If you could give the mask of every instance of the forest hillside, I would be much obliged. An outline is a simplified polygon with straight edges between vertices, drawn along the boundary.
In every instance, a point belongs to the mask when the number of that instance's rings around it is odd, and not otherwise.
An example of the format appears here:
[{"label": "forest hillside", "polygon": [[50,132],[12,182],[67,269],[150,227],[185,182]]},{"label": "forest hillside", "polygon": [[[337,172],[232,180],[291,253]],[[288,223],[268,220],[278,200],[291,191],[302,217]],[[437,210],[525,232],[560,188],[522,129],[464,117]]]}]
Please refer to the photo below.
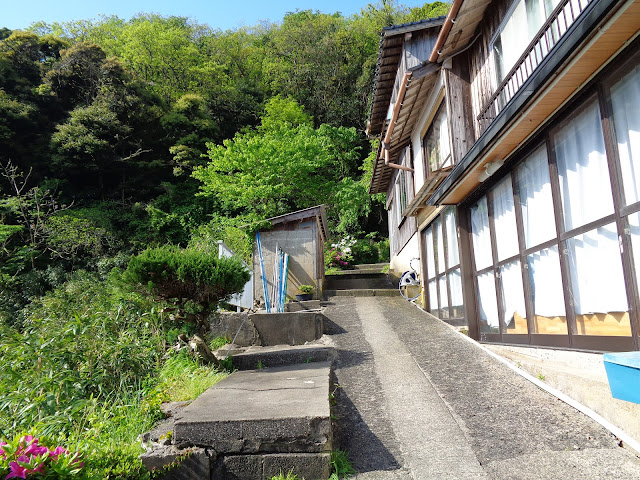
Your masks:
[{"label": "forest hillside", "polygon": [[[384,0],[351,17],[305,10],[289,13],[279,22],[223,31],[188,18],[142,14],[127,20],[112,16],[59,24],[37,23],[16,31],[0,27],[0,372],[0,440],[9,441],[2,451],[19,451],[20,436],[29,434],[80,453],[82,462],[69,453],[56,478],[149,478],[137,458],[140,448],[137,437],[159,417],[159,405],[163,400],[190,397],[217,380],[223,370],[206,368],[190,356],[167,353],[181,335],[193,335],[200,318],[217,307],[249,277],[239,261],[220,261],[210,255],[215,240],[223,240],[244,259],[249,258],[253,233],[267,218],[323,203],[327,205],[331,235],[335,243],[346,236],[384,244],[386,213],[381,199],[367,194],[374,147],[364,134],[382,27],[446,14],[448,6],[439,2],[412,9]],[[10,466],[10,454],[0,455],[0,477],[22,466]],[[187,378],[195,390],[182,392],[178,380]],[[203,297],[200,279],[206,274],[208,295]]]}]

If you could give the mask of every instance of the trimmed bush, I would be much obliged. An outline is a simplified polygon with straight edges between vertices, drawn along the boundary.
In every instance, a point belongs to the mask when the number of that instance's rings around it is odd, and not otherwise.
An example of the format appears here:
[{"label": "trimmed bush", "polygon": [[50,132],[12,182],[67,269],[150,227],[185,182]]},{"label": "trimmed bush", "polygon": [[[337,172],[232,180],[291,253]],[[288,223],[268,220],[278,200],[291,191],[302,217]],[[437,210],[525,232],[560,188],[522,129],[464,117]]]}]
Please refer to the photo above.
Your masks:
[{"label": "trimmed bush", "polygon": [[218,258],[217,252],[204,252],[200,250],[184,249],[170,245],[147,249],[131,259],[124,276],[131,284],[147,286],[154,295],[164,299],[174,299],[184,307],[188,301],[196,303],[200,308],[202,313],[208,313],[215,309],[220,302],[227,299],[233,294],[241,291],[251,276],[238,258]]}]

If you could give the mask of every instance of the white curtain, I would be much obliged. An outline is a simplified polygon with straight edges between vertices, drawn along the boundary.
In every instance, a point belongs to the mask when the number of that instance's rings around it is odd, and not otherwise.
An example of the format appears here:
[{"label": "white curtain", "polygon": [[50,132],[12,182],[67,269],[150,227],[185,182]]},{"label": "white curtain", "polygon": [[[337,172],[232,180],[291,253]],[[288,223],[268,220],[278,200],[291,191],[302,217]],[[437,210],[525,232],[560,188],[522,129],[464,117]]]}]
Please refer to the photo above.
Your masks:
[{"label": "white curtain", "polygon": [[430,305],[430,310],[433,314],[438,308],[437,285],[436,280],[434,279],[428,282],[429,295]]},{"label": "white curtain", "polygon": [[446,234],[447,238],[447,255],[448,267],[451,268],[459,264],[459,256],[456,223],[456,216],[454,208],[450,208],[445,211],[444,217]]},{"label": "white curtain", "polygon": [[635,213],[628,216],[633,253],[636,277],[636,281],[640,283],[640,213]]},{"label": "white curtain", "polygon": [[493,263],[490,237],[488,213],[486,195],[471,208],[472,235],[476,269],[479,270],[489,266]]},{"label": "white curtain", "polygon": [[438,122],[439,138],[439,144],[440,158],[439,160],[441,168],[448,166],[452,164],[452,159],[450,145],[450,140],[448,126],[446,109],[442,108],[436,121]]},{"label": "white curtain", "polygon": [[555,147],[566,230],[568,231],[613,213],[613,202],[599,108],[597,103],[593,102],[554,136]]},{"label": "white curtain", "polygon": [[440,294],[440,309],[444,309],[448,307],[448,298],[446,280],[446,276],[444,275],[440,277],[439,276],[438,283]]},{"label": "white curtain", "polygon": [[493,211],[496,240],[498,259],[503,260],[518,254],[519,250],[517,231],[511,176],[507,175],[504,179],[499,182],[492,190],[492,195]]},{"label": "white curtain", "polygon": [[448,275],[449,283],[451,294],[451,306],[456,307],[464,306],[463,295],[461,277],[460,269],[452,270]]},{"label": "white curtain", "polygon": [[611,88],[611,98],[613,109],[613,114],[623,181],[625,200],[627,205],[640,201],[640,67],[637,67]]},{"label": "white curtain", "polygon": [[544,145],[538,149],[516,169],[516,183],[523,220],[526,249],[535,246],[556,237],[556,230],[549,172],[546,150]]},{"label": "white curtain", "polygon": [[548,317],[565,316],[565,308],[558,251],[557,245],[534,253],[528,256],[528,263],[535,314]]},{"label": "white curtain", "polygon": [[435,277],[436,273],[434,254],[433,241],[433,236],[432,227],[429,227],[425,233],[425,238],[427,257],[427,278],[431,278]]},{"label": "white curtain", "polygon": [[442,223],[440,219],[437,219],[433,224],[433,230],[436,241],[437,268],[439,274],[445,271],[444,250],[444,244],[442,232]]},{"label": "white curtain", "polygon": [[516,313],[521,317],[526,318],[525,304],[520,261],[519,260],[503,265],[500,269],[501,284],[503,301],[504,319],[504,326],[507,327],[514,321],[514,314]]},{"label": "white curtain", "polygon": [[567,242],[574,305],[577,314],[620,312],[627,312],[628,308],[616,224],[613,223],[571,238]]},{"label": "white curtain", "polygon": [[479,315],[481,320],[486,323],[492,329],[499,329],[499,321],[496,297],[495,283],[493,271],[490,271],[481,275],[477,276],[479,307]]}]

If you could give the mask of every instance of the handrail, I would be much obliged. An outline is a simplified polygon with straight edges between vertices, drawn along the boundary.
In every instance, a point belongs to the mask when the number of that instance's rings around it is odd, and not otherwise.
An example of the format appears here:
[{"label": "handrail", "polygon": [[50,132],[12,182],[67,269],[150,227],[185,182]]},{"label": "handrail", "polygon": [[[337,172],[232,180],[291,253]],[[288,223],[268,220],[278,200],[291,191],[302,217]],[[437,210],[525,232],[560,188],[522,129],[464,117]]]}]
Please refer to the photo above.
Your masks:
[{"label": "handrail", "polygon": [[[480,124],[482,132],[514,96],[539,65],[550,53],[554,47],[567,32],[571,26],[593,0],[561,0],[522,54],[491,96],[485,103],[478,114],[477,119]],[[490,108],[494,108],[493,115],[488,114]],[[578,6],[578,12],[574,11],[574,5]],[[489,121],[485,126],[482,121]],[[567,4],[570,8],[567,13]],[[546,40],[543,44],[542,38]]]}]

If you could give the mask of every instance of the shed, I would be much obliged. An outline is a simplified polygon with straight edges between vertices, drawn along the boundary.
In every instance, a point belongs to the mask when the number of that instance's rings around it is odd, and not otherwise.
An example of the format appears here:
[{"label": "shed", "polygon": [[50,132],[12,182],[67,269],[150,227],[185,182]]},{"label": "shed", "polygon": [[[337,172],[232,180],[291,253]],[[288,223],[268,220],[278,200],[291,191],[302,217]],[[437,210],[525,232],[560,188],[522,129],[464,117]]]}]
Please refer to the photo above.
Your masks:
[{"label": "shed", "polygon": [[258,241],[254,245],[253,259],[254,297],[258,302],[264,302],[264,290],[261,269],[261,262],[264,266],[264,276],[270,292],[274,289],[274,266],[276,262],[276,252],[278,248],[289,255],[289,269],[286,295],[293,298],[298,292],[299,285],[311,285],[315,286],[314,298],[320,298],[322,294],[324,278],[324,244],[327,239],[328,232],[325,205],[320,205],[313,207],[268,219],[272,227],[259,230],[261,256],[258,247]]}]

